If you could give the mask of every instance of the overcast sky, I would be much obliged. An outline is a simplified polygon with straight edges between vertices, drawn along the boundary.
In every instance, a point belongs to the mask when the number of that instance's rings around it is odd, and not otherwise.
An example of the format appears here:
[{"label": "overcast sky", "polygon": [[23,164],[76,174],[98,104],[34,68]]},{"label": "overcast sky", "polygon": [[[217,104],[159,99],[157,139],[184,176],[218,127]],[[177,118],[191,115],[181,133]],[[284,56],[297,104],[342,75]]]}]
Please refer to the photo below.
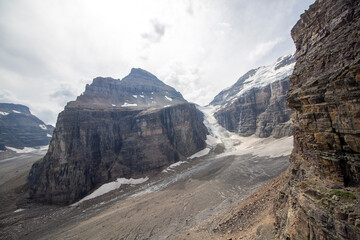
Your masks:
[{"label": "overcast sky", "polygon": [[10,102],[24,104],[30,107],[31,112],[47,123],[55,124],[58,113],[62,111],[67,102],[73,100],[84,91],[85,85],[98,76],[108,76],[121,79],[129,73],[132,67],[140,67],[154,74],[161,80],[179,90],[187,100],[203,105],[208,104],[218,92],[236,82],[238,78],[252,68],[273,63],[279,57],[295,50],[289,31],[313,0],[139,0],[122,1],[118,0],[43,0],[0,0],[0,102]]}]

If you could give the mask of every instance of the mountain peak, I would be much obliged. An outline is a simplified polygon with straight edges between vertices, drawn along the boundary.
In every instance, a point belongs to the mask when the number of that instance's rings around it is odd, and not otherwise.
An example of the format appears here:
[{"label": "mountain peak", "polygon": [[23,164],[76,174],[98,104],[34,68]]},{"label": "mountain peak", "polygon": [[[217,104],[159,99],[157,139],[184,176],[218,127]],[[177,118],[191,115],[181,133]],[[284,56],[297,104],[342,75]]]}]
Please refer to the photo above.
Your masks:
[{"label": "mountain peak", "polygon": [[66,107],[78,107],[80,106],[90,108],[104,108],[135,107],[138,109],[152,107],[162,107],[187,102],[180,93],[176,91],[173,87],[167,85],[160,80],[154,75],[147,71],[140,68],[132,68],[130,73],[121,80],[108,77],[98,77],[94,79],[92,84],[86,86],[85,92],[74,101],[69,103]]},{"label": "mountain peak", "polygon": [[131,75],[135,74],[148,75],[155,77],[154,75],[147,71],[143,69],[139,68],[132,68],[130,74]]},{"label": "mountain peak", "polygon": [[164,84],[163,82],[159,80],[156,76],[147,71],[140,68],[132,68],[130,74],[123,78],[122,81],[122,82],[133,83],[140,81],[139,84],[141,83],[142,84],[145,82],[155,82],[159,83]]}]

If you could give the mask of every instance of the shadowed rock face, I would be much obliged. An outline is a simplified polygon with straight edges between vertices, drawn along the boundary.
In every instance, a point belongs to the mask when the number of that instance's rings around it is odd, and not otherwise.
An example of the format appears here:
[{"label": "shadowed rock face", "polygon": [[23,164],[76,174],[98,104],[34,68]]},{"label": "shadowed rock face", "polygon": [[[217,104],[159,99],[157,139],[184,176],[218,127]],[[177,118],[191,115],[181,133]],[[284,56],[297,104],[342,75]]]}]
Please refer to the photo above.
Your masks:
[{"label": "shadowed rock face", "polygon": [[286,94],[289,88],[289,76],[291,75],[295,61],[295,55],[291,54],[278,59],[278,61],[273,65],[251,70],[243,76],[231,87],[219,93],[210,104],[221,107],[214,115],[221,125],[231,132],[235,132],[242,136],[249,136],[254,134],[259,137],[266,137],[273,136],[278,138],[292,135],[292,124],[290,120],[291,110],[287,108],[286,101]]},{"label": "shadowed rock face", "polygon": [[360,165],[360,33],[360,1],[334,0],[322,1],[318,0],[302,16],[291,32],[296,46],[297,60],[293,74],[290,79],[291,85],[287,98],[289,105],[293,110],[292,119],[294,123],[294,148],[291,158],[291,164],[289,170],[289,180],[275,205],[275,212],[277,216],[277,227],[280,238],[293,239],[360,239],[360,211],[359,207]]},{"label": "shadowed rock face", "polygon": [[[60,113],[48,153],[40,162],[34,164],[28,177],[30,184],[30,197],[40,201],[61,204],[69,204],[83,197],[96,187],[104,183],[120,177],[128,177],[145,174],[151,171],[159,170],[172,163],[182,160],[204,148],[207,131],[203,123],[203,117],[193,104],[186,103],[182,96],[170,87],[164,84],[152,75],[142,70],[144,75],[144,80],[140,81],[141,75],[132,76],[134,69],[131,74],[122,81],[111,79],[95,79],[92,85],[87,86],[85,93],[74,102],[70,102],[62,113]],[[121,107],[122,100],[134,94],[143,94],[145,100],[154,95],[158,98],[172,97],[174,102],[183,102],[167,107],[144,107],[147,103],[141,105],[139,101],[137,106],[131,106]],[[124,81],[131,81],[130,77],[142,86],[131,83],[120,83]],[[152,78],[147,83],[147,77]],[[132,92],[122,92],[127,90]],[[151,81],[155,81],[153,85]]]},{"label": "shadowed rock face", "polygon": [[23,105],[6,103],[0,103],[0,150],[5,150],[5,146],[17,148],[21,149],[25,147],[43,146],[49,144],[54,127],[46,124],[35,116],[31,114],[29,108]]}]

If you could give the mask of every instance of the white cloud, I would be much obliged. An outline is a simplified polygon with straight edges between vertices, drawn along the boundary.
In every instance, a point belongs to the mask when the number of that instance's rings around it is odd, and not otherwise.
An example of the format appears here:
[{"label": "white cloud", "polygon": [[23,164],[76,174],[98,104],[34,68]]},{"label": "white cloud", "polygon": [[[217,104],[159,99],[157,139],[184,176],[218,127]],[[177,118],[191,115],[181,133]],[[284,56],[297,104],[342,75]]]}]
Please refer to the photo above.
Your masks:
[{"label": "white cloud", "polygon": [[279,38],[276,39],[271,41],[259,43],[260,44],[256,45],[254,50],[250,52],[249,56],[249,60],[252,61],[256,61],[266,55],[278,44],[283,40]]},{"label": "white cloud", "polygon": [[0,1],[0,81],[1,87],[0,100],[4,99],[28,105],[33,113],[46,122],[54,124],[58,113],[63,109],[66,102],[72,100],[84,90],[86,83],[91,83],[93,78],[100,76],[110,76],[116,78],[122,78],[129,73],[132,67],[140,67],[146,69],[177,89],[189,100],[203,105],[209,103],[220,90],[231,85],[243,74],[252,68],[271,63],[280,56],[294,50],[289,31],[312,0],[260,0],[256,1],[183,0],[179,1],[159,0],[155,1],[141,0],[124,1],[108,0],[103,1],[87,0],[61,1],[56,0],[36,1],[19,0],[17,1]]}]

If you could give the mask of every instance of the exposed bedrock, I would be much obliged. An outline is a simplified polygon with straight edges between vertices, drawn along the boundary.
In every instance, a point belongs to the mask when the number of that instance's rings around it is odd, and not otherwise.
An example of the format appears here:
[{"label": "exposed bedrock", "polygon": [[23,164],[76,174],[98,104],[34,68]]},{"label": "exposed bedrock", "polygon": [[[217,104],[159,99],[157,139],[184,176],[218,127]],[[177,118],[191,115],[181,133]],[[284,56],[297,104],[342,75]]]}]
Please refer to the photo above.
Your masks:
[{"label": "exposed bedrock", "polygon": [[290,90],[287,96],[288,103],[293,111],[292,118],[294,125],[294,149],[291,156],[291,164],[289,170],[288,179],[275,204],[276,226],[278,237],[282,239],[360,239],[360,206],[359,202],[360,170],[360,24],[360,1],[338,0],[321,1],[317,0],[302,16],[291,32],[296,46],[297,61],[292,75],[290,79]]}]

